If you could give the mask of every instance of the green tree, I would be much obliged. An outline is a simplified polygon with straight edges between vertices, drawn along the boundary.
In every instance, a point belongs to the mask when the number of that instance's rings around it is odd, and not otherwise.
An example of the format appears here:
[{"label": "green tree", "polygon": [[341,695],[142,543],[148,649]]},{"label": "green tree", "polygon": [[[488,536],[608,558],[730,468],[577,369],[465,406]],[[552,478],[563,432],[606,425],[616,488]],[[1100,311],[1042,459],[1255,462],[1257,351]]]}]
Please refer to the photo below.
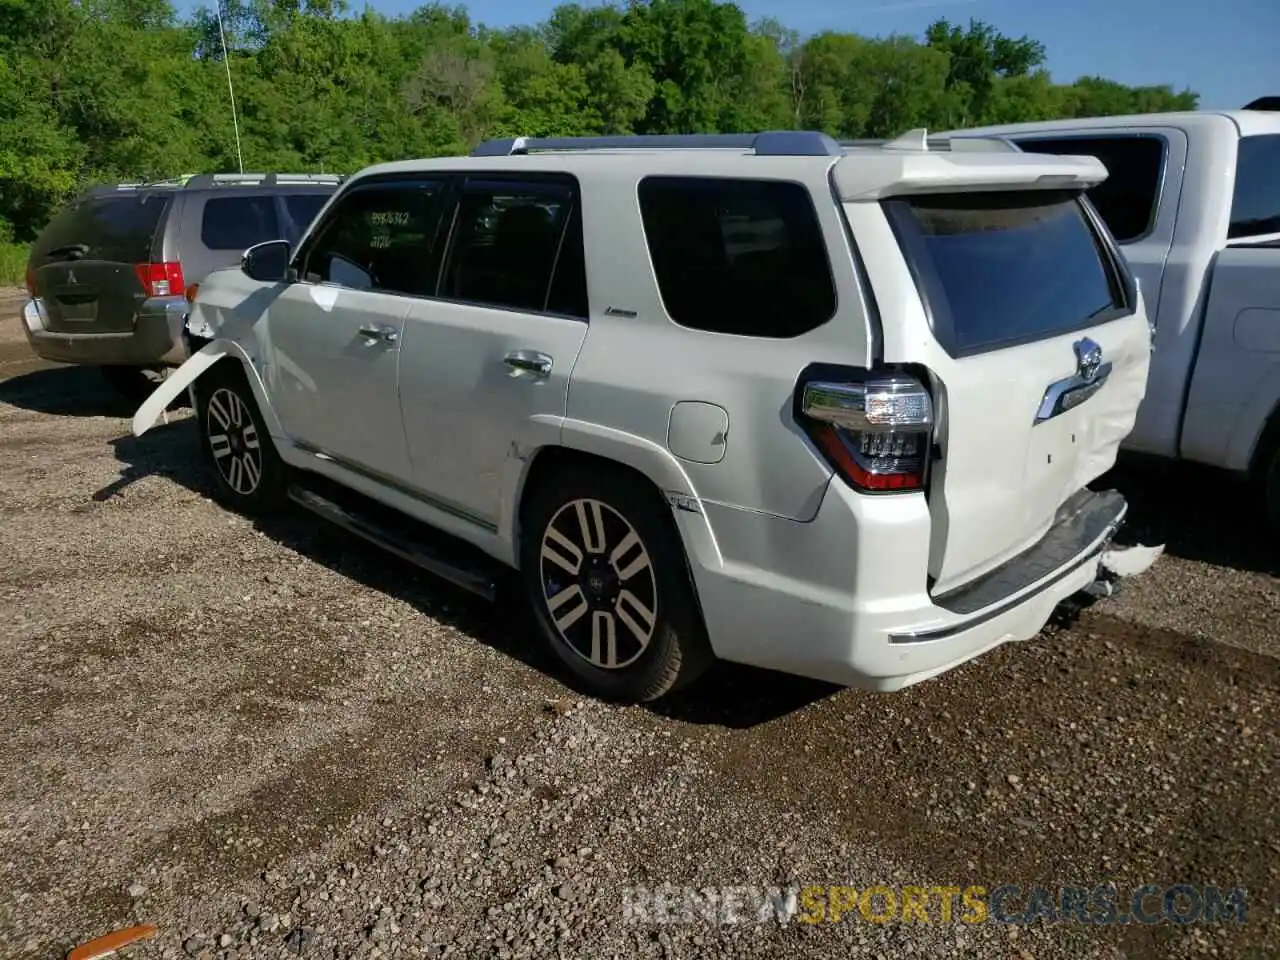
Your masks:
[{"label": "green tree", "polygon": [[216,0],[181,19],[167,0],[0,0],[0,242],[30,240],[60,204],[90,182],[236,170],[238,161],[227,74],[234,87],[243,160],[247,169],[350,172],[380,160],[460,152],[491,136],[738,131],[804,127],[846,138],[891,136],[913,126],[936,128],[1070,116],[1193,109],[1197,95],[1168,86],[1131,88],[1096,76],[1057,85],[1043,68],[1045,47],[1029,37],[1011,38],[979,20],[962,27],[939,19],[920,40],[899,36],[876,39],[828,31],[806,38],[772,18],[749,26],[740,7],[716,0],[627,0],[626,5],[561,5],[541,24],[494,31],[473,23],[465,7],[431,3],[392,19],[338,0]]}]

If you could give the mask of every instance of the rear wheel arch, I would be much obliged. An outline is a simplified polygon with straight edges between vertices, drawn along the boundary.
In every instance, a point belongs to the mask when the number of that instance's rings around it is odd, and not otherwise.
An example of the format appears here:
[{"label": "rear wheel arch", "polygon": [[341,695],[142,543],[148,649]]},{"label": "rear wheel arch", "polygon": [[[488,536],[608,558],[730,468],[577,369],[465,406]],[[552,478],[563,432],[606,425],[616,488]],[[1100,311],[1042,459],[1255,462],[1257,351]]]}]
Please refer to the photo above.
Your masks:
[{"label": "rear wheel arch", "polygon": [[1266,516],[1272,528],[1280,532],[1280,402],[1277,402],[1260,433],[1250,461],[1249,476],[1261,491]]},{"label": "rear wheel arch", "polygon": [[1249,472],[1252,478],[1260,479],[1274,457],[1280,450],[1280,399],[1274,405],[1271,412],[1258,435],[1250,460]]},{"label": "rear wheel arch", "polygon": [[693,569],[696,555],[706,564],[708,547],[714,554],[714,562],[719,565],[719,553],[704,514],[700,515],[702,536],[689,537],[676,521],[668,495],[651,476],[637,467],[597,454],[565,446],[546,446],[537,451],[520,487],[513,542],[513,554],[519,564],[522,553],[526,510],[540,488],[564,472],[570,470],[611,471],[643,486],[651,496],[653,504],[662,508],[667,530],[684,559],[685,570],[700,616],[705,621]]},{"label": "rear wheel arch", "polygon": [[[632,702],[652,700],[699,677],[714,658],[685,540],[664,492],[643,470],[599,455],[561,446],[547,446],[536,453],[523,482],[517,511],[515,551],[526,591],[539,627],[558,658],[597,695]],[[614,632],[618,632],[617,651],[624,647],[622,622],[647,625],[650,632],[628,659],[615,659]],[[589,602],[592,618],[603,617],[609,625],[607,655],[596,657],[607,646],[592,622],[590,644],[565,632],[582,631]],[[626,620],[630,606],[623,607],[631,589],[643,601],[633,609],[654,611],[645,618]],[[585,539],[575,543],[564,520],[576,509]],[[635,571],[648,569],[652,596],[636,585],[644,578]],[[587,585],[592,565],[604,571],[599,584]],[[597,547],[591,545],[589,517],[594,510]],[[614,516],[612,534],[606,533],[605,513]],[[574,602],[548,600],[549,590]],[[610,595],[606,581],[612,579],[614,593]],[[619,558],[628,541],[632,547]]]},{"label": "rear wheel arch", "polygon": [[[665,504],[667,500],[658,484],[643,471],[634,466],[597,454],[564,446],[546,446],[537,450],[520,486],[515,530],[516,548],[515,553],[518,558],[524,518],[529,504],[540,489],[557,476],[572,470],[595,471],[612,471],[629,477],[647,487],[656,501]],[[671,532],[680,540],[680,535],[677,525],[671,522]]]}]

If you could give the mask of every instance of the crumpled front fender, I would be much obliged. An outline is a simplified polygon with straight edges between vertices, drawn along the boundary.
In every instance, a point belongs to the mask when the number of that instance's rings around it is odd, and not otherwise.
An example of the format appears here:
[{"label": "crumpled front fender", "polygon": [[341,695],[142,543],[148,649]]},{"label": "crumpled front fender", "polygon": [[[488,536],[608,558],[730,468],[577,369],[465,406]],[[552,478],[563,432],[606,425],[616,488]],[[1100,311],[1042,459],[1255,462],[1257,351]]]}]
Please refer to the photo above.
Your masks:
[{"label": "crumpled front fender", "polygon": [[230,352],[230,344],[224,340],[214,340],[192,355],[179,367],[170,373],[143,403],[135,413],[132,423],[133,435],[140,437],[159,422],[168,406],[201,375]]},{"label": "crumpled front fender", "polygon": [[233,339],[219,338],[208,343],[167,376],[164,380],[136,411],[132,421],[132,431],[135,436],[141,436],[161,421],[168,406],[185,390],[212,367],[225,358],[233,358],[238,362],[253,393],[260,414],[270,436],[277,440],[285,436],[263,383],[261,375],[244,347]]}]

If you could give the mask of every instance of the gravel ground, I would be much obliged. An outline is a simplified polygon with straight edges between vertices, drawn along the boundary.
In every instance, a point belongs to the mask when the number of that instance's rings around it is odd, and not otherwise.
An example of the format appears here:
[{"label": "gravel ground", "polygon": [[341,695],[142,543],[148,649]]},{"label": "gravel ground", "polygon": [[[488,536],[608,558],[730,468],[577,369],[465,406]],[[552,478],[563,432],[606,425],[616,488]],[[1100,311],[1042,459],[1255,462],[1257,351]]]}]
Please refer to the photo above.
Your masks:
[{"label": "gravel ground", "polygon": [[[900,694],[878,696],[727,666],[661,709],[617,708],[577,697],[537,650],[518,604],[487,607],[304,515],[253,524],[214,505],[186,411],[140,440],[128,436],[127,409],[88,371],[36,363],[20,336],[13,295],[0,298],[0,556],[0,925],[0,957],[49,958],[128,923],[157,923],[159,936],[130,950],[135,957],[833,957],[1130,958],[1275,956],[1280,941],[1279,668],[1280,556],[1219,476],[1141,467],[1117,477],[1135,503],[1130,536],[1169,544],[1169,554],[1119,598],[1094,606],[1080,620]],[[1245,924],[1116,926],[871,923],[855,915],[838,924],[653,922],[624,915],[629,889],[643,886],[966,885],[1115,883],[1123,895],[1145,882],[1248,888]],[[1228,505],[1208,513],[1205,490]]]}]

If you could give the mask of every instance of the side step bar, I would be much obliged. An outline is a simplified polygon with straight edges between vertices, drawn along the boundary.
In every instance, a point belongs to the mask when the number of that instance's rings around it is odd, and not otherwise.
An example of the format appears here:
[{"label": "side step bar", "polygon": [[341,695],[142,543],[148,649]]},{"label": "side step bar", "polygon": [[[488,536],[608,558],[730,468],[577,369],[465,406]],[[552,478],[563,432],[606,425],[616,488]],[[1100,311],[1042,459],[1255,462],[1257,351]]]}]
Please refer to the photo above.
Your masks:
[{"label": "side step bar", "polygon": [[373,502],[361,503],[365,498],[348,491],[321,492],[314,487],[324,486],[322,481],[314,485],[293,483],[288,490],[289,498],[307,510],[378,546],[426,571],[491,602],[496,599],[503,567],[464,543],[452,548],[443,543],[444,535],[399,514],[393,527],[390,516],[385,519],[379,516],[386,509]]}]

